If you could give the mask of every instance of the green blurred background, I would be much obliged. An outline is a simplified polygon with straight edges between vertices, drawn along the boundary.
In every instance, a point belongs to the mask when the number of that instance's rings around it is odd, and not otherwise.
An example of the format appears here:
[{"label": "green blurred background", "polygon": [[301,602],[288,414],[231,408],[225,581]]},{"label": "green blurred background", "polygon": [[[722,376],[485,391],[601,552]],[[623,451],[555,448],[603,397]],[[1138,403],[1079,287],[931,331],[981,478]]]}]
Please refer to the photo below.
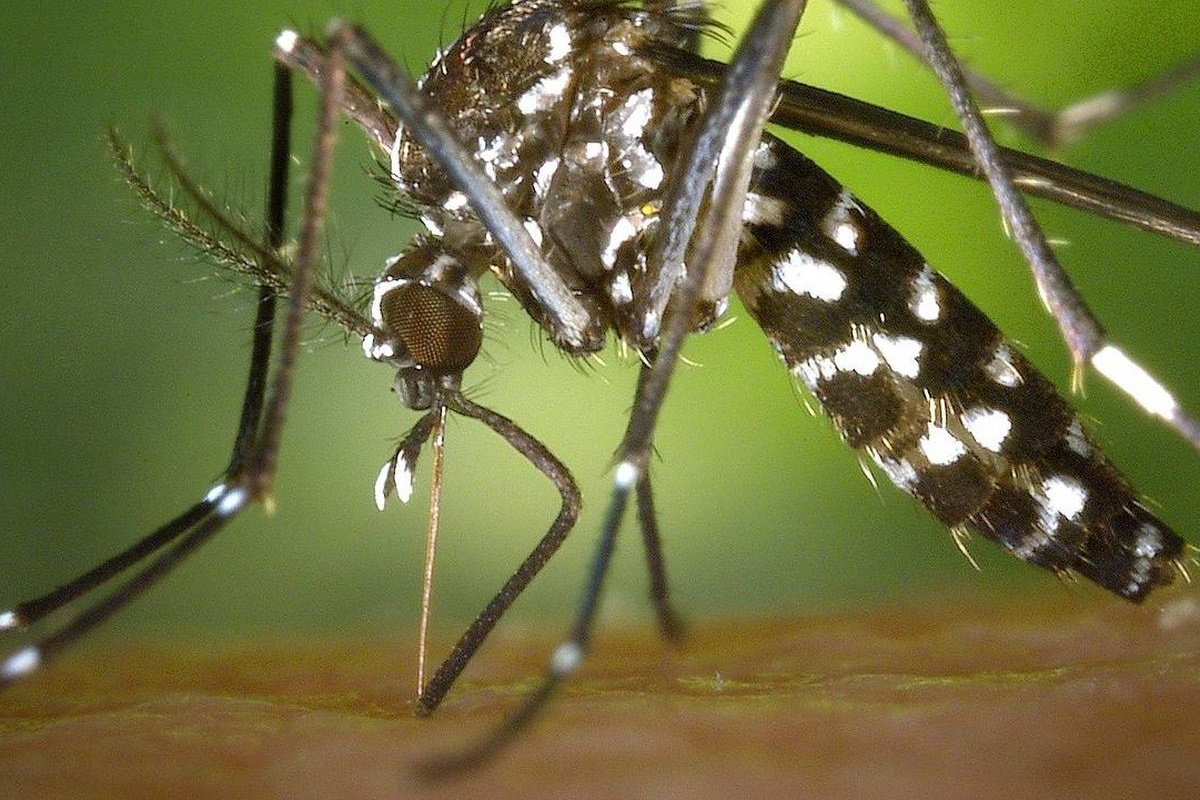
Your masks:
[{"label": "green blurred background", "polygon": [[[281,25],[316,31],[337,12],[362,22],[415,70],[482,4],[308,1],[227,4],[8,2],[0,37],[0,263],[4,264],[0,345],[0,607],[53,587],[128,543],[202,494],[226,459],[244,379],[253,302],[158,228],[120,183],[101,146],[104,127],[116,123],[145,159],[148,118],[161,113],[195,171],[231,204],[258,218],[265,172],[271,41]],[[796,611],[933,596],[966,598],[1004,581],[1016,592],[1079,593],[976,542],[977,575],[941,528],[890,485],[874,491],[824,419],[811,417],[755,325],[738,309],[739,323],[691,342],[686,355],[703,366],[680,370],[663,416],[655,478],[675,597],[687,617]],[[394,636],[415,628],[428,479],[422,472],[415,502],[377,513],[370,496],[376,471],[413,419],[390,395],[391,376],[329,327],[313,323],[289,417],[273,518],[255,508],[106,630],[106,636],[243,636],[338,631]],[[937,6],[962,53],[987,74],[1039,101],[1058,103],[1158,73],[1200,45],[1200,7],[1192,0],[1169,0],[1144,8],[1110,0],[1064,3],[946,0]],[[466,377],[483,401],[523,423],[571,466],[585,492],[586,512],[574,536],[513,613],[513,625],[564,627],[575,602],[606,498],[608,460],[622,430],[636,370],[609,353],[607,368],[579,371],[536,343],[529,322],[509,303],[490,328],[488,354]],[[1064,386],[1068,361],[983,190],[963,180],[826,142],[800,141],[802,147],[907,235]],[[1198,251],[1069,211],[1039,206],[1051,235],[1072,241],[1062,252],[1077,281],[1120,340],[1200,411]],[[541,477],[478,425],[459,421],[451,426],[437,588],[438,630],[447,636],[484,602],[552,520],[557,496]],[[813,0],[788,72],[794,77],[941,122],[951,118],[933,80],[906,56],[821,0]],[[1070,163],[1199,207],[1200,85],[1193,84],[1092,136],[1064,155]],[[1092,376],[1082,406],[1114,458],[1182,533],[1200,542],[1200,458]],[[329,252],[334,268],[370,278],[411,233],[377,206],[365,140],[346,125],[335,178]],[[646,617],[645,582],[635,528],[628,526],[606,602],[609,615]],[[297,159],[306,164],[313,93],[302,84]],[[750,13],[727,0],[726,19]]]}]

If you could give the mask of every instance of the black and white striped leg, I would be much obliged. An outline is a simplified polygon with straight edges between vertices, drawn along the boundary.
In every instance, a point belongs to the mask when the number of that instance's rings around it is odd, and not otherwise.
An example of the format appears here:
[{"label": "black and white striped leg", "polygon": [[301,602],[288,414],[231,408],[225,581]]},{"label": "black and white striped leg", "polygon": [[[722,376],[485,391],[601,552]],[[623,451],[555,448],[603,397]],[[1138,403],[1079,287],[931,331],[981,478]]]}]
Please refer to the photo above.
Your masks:
[{"label": "black and white striped leg", "polygon": [[925,47],[925,57],[943,85],[959,118],[980,170],[985,174],[999,205],[1004,223],[1030,266],[1041,298],[1058,325],[1076,366],[1076,384],[1083,366],[1088,363],[1153,416],[1158,417],[1194,446],[1200,449],[1200,420],[1184,409],[1169,391],[1111,341],[1055,257],[1044,235],[1017,189],[999,148],[985,125],[965,79],[938,23],[924,0],[905,0],[906,6]]},{"label": "black and white striped leg", "polygon": [[[138,542],[74,580],[41,597],[26,601],[0,615],[0,630],[22,629],[44,618],[48,614],[97,589],[120,574],[160,552],[156,558],[107,596],[91,605],[59,629],[12,653],[0,665],[0,685],[24,678],[148,590],[209,539],[251,502],[267,500],[299,336],[300,317],[294,310],[305,305],[304,288],[311,280],[321,216],[309,214],[308,233],[301,247],[281,355],[269,397],[267,391],[275,316],[275,296],[263,286],[259,291],[249,374],[230,462],[222,479],[198,502]],[[291,75],[284,67],[275,69],[271,163],[267,205],[266,248],[273,254],[282,247],[289,153],[291,110]],[[332,132],[332,104],[325,104],[309,197],[323,193],[328,159],[328,138]],[[337,70],[331,70],[327,80],[337,82]]]}]

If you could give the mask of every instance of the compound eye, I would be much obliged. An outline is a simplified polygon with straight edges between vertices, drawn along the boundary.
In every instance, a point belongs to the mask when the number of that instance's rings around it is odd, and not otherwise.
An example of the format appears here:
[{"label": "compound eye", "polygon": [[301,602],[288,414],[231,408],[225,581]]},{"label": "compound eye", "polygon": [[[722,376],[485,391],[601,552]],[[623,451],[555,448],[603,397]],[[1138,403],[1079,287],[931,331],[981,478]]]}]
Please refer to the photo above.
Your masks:
[{"label": "compound eye", "polygon": [[380,313],[382,323],[400,340],[417,366],[435,373],[458,373],[464,371],[476,358],[482,343],[482,332],[477,313],[466,307],[457,299],[437,287],[414,282],[397,287],[381,298]]}]

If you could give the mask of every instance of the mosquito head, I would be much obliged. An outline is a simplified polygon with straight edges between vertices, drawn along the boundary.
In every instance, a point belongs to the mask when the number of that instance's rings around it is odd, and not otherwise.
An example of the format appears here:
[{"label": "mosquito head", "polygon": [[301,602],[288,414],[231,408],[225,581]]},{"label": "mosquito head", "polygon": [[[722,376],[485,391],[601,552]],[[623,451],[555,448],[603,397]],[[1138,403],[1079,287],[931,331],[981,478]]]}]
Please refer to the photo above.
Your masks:
[{"label": "mosquito head", "polygon": [[364,339],[364,351],[368,357],[391,365],[397,369],[396,392],[406,406],[415,410],[429,409],[439,388],[457,389],[463,372],[476,358],[482,342],[482,307],[476,283],[460,262],[431,245],[421,244],[417,248],[390,261],[386,270],[375,284],[371,310],[372,322],[388,336],[370,335]]}]

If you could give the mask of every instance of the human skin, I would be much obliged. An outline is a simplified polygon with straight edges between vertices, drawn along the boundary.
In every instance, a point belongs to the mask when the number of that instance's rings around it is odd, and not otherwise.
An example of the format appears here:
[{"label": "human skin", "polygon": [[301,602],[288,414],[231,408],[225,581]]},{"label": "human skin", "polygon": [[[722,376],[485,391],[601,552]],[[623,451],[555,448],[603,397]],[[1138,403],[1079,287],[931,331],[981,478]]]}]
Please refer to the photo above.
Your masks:
[{"label": "human skin", "polygon": [[665,648],[646,630],[601,630],[587,666],[531,730],[493,763],[452,781],[422,785],[411,769],[422,757],[446,753],[481,736],[532,687],[552,644],[552,636],[498,634],[431,720],[411,717],[412,657],[405,642],[311,640],[92,647],[70,656],[0,696],[0,798],[117,797],[263,798],[529,797],[998,797],[1183,797],[1200,785],[1200,606],[1187,588],[1159,604],[1133,608],[1086,590],[1065,590],[1034,600],[964,598],[784,619],[694,621],[682,649]]}]

